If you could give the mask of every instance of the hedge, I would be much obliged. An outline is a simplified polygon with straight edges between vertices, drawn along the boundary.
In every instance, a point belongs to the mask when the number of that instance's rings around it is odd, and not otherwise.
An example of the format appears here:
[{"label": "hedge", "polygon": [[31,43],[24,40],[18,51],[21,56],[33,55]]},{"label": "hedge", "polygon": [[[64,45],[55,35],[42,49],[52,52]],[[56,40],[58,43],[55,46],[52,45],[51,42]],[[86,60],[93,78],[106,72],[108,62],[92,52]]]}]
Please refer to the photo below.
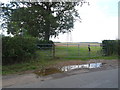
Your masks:
[{"label": "hedge", "polygon": [[[44,47],[48,47],[52,48],[52,44],[55,44],[51,41],[42,41],[36,38],[32,37],[23,37],[18,36],[14,37],[2,37],[2,64],[5,65],[17,63],[27,61],[31,59],[31,58],[35,58],[36,54],[36,51],[39,50],[41,50],[36,46],[43,44],[43,45],[46,44],[51,44],[51,47],[50,45],[48,46],[44,46]],[[42,48],[44,49],[46,48]]]},{"label": "hedge", "polygon": [[31,37],[2,37],[2,63],[3,65],[12,64],[20,62],[27,60],[29,60],[29,58],[31,58],[35,56],[35,53],[37,49],[36,46],[36,40],[38,39]]},{"label": "hedge", "polygon": [[[120,41],[119,40],[103,40],[102,42],[102,46],[103,52],[105,56],[109,56],[115,54],[113,55],[118,55],[119,52],[120,53],[118,49],[119,46],[120,48]],[[117,42],[119,41],[119,43]],[[120,55],[120,54],[119,54],[119,55]]]}]

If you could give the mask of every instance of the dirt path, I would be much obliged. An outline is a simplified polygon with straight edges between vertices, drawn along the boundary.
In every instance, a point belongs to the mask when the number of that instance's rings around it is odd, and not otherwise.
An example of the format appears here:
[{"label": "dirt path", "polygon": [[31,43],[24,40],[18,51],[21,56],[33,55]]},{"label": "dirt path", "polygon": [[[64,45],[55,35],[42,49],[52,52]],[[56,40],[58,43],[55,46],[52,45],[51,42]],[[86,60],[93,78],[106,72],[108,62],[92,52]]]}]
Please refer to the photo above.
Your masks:
[{"label": "dirt path", "polygon": [[101,62],[103,64],[102,67],[93,69],[80,69],[67,72],[54,74],[46,76],[39,77],[33,73],[32,73],[33,71],[30,72],[29,70],[29,74],[27,71],[25,74],[19,75],[13,74],[15,75],[7,75],[2,77],[2,86],[5,87],[6,87],[18,84],[24,84],[32,82],[41,81],[52,79],[60,78],[72,75],[78,74],[91,72],[96,71],[110,69],[118,68],[118,60],[100,60],[102,59],[98,60],[94,60],[92,59],[88,61],[87,61],[71,60],[73,61],[65,61],[55,64],[57,65],[49,66],[50,67],[58,67],[58,66],[60,67],[70,65],[86,64],[93,63],[97,63]]}]

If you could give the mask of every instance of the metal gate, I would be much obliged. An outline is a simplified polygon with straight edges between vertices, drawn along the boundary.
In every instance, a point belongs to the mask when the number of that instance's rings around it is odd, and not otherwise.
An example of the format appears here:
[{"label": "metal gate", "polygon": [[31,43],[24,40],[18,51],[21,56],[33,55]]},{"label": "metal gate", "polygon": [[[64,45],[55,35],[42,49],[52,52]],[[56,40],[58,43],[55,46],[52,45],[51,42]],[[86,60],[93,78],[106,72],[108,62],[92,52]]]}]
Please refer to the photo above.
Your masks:
[{"label": "metal gate", "polygon": [[55,43],[55,45],[51,44],[42,44],[38,45],[39,52],[39,56],[40,54],[42,58],[56,58],[54,57],[63,58],[74,58],[72,59],[77,58],[85,58],[89,57],[87,58],[91,57],[90,58],[94,57],[98,57],[103,55],[102,50],[102,48],[100,44],[98,43],[93,43],[87,44],[89,43]]},{"label": "metal gate", "polygon": [[87,43],[56,43],[55,46],[55,55],[56,57],[65,58],[77,58],[92,57],[97,57],[102,56],[102,48],[100,44],[98,43],[89,43],[91,44]]}]

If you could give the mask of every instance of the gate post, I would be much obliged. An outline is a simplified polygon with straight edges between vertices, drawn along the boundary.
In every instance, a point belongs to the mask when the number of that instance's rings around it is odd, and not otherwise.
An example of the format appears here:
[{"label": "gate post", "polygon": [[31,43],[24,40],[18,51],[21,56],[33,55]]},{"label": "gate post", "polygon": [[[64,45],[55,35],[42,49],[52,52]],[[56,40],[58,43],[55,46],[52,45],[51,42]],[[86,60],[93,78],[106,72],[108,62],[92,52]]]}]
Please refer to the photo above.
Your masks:
[{"label": "gate post", "polygon": [[88,45],[89,56],[90,58],[90,52],[91,50],[90,45]]},{"label": "gate post", "polygon": [[53,49],[52,52],[53,50],[52,54],[53,52],[53,58],[55,58],[55,45],[54,44],[52,45]]}]

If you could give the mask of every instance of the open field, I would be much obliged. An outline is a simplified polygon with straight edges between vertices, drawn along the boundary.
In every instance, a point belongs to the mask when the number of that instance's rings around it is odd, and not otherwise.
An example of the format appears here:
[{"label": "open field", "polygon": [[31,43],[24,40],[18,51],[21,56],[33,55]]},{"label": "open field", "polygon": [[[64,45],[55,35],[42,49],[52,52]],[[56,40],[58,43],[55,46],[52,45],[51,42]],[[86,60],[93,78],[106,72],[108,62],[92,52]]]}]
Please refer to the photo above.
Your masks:
[{"label": "open field", "polygon": [[100,46],[92,46],[90,47],[91,51],[89,51],[87,46],[81,46],[83,47],[79,46],[56,46],[55,52],[55,56],[58,57],[62,58],[67,57],[65,58],[70,57],[78,58],[82,57],[80,58],[85,57],[93,57],[102,56],[102,51]]},{"label": "open field", "polygon": [[94,46],[100,46],[100,43],[88,43],[82,42],[84,43],[76,42],[73,43],[71,42],[66,43],[68,42],[63,42],[61,43],[55,43],[56,46],[68,46],[66,45],[73,46],[78,46],[79,45],[84,47],[85,46],[91,45]]}]

